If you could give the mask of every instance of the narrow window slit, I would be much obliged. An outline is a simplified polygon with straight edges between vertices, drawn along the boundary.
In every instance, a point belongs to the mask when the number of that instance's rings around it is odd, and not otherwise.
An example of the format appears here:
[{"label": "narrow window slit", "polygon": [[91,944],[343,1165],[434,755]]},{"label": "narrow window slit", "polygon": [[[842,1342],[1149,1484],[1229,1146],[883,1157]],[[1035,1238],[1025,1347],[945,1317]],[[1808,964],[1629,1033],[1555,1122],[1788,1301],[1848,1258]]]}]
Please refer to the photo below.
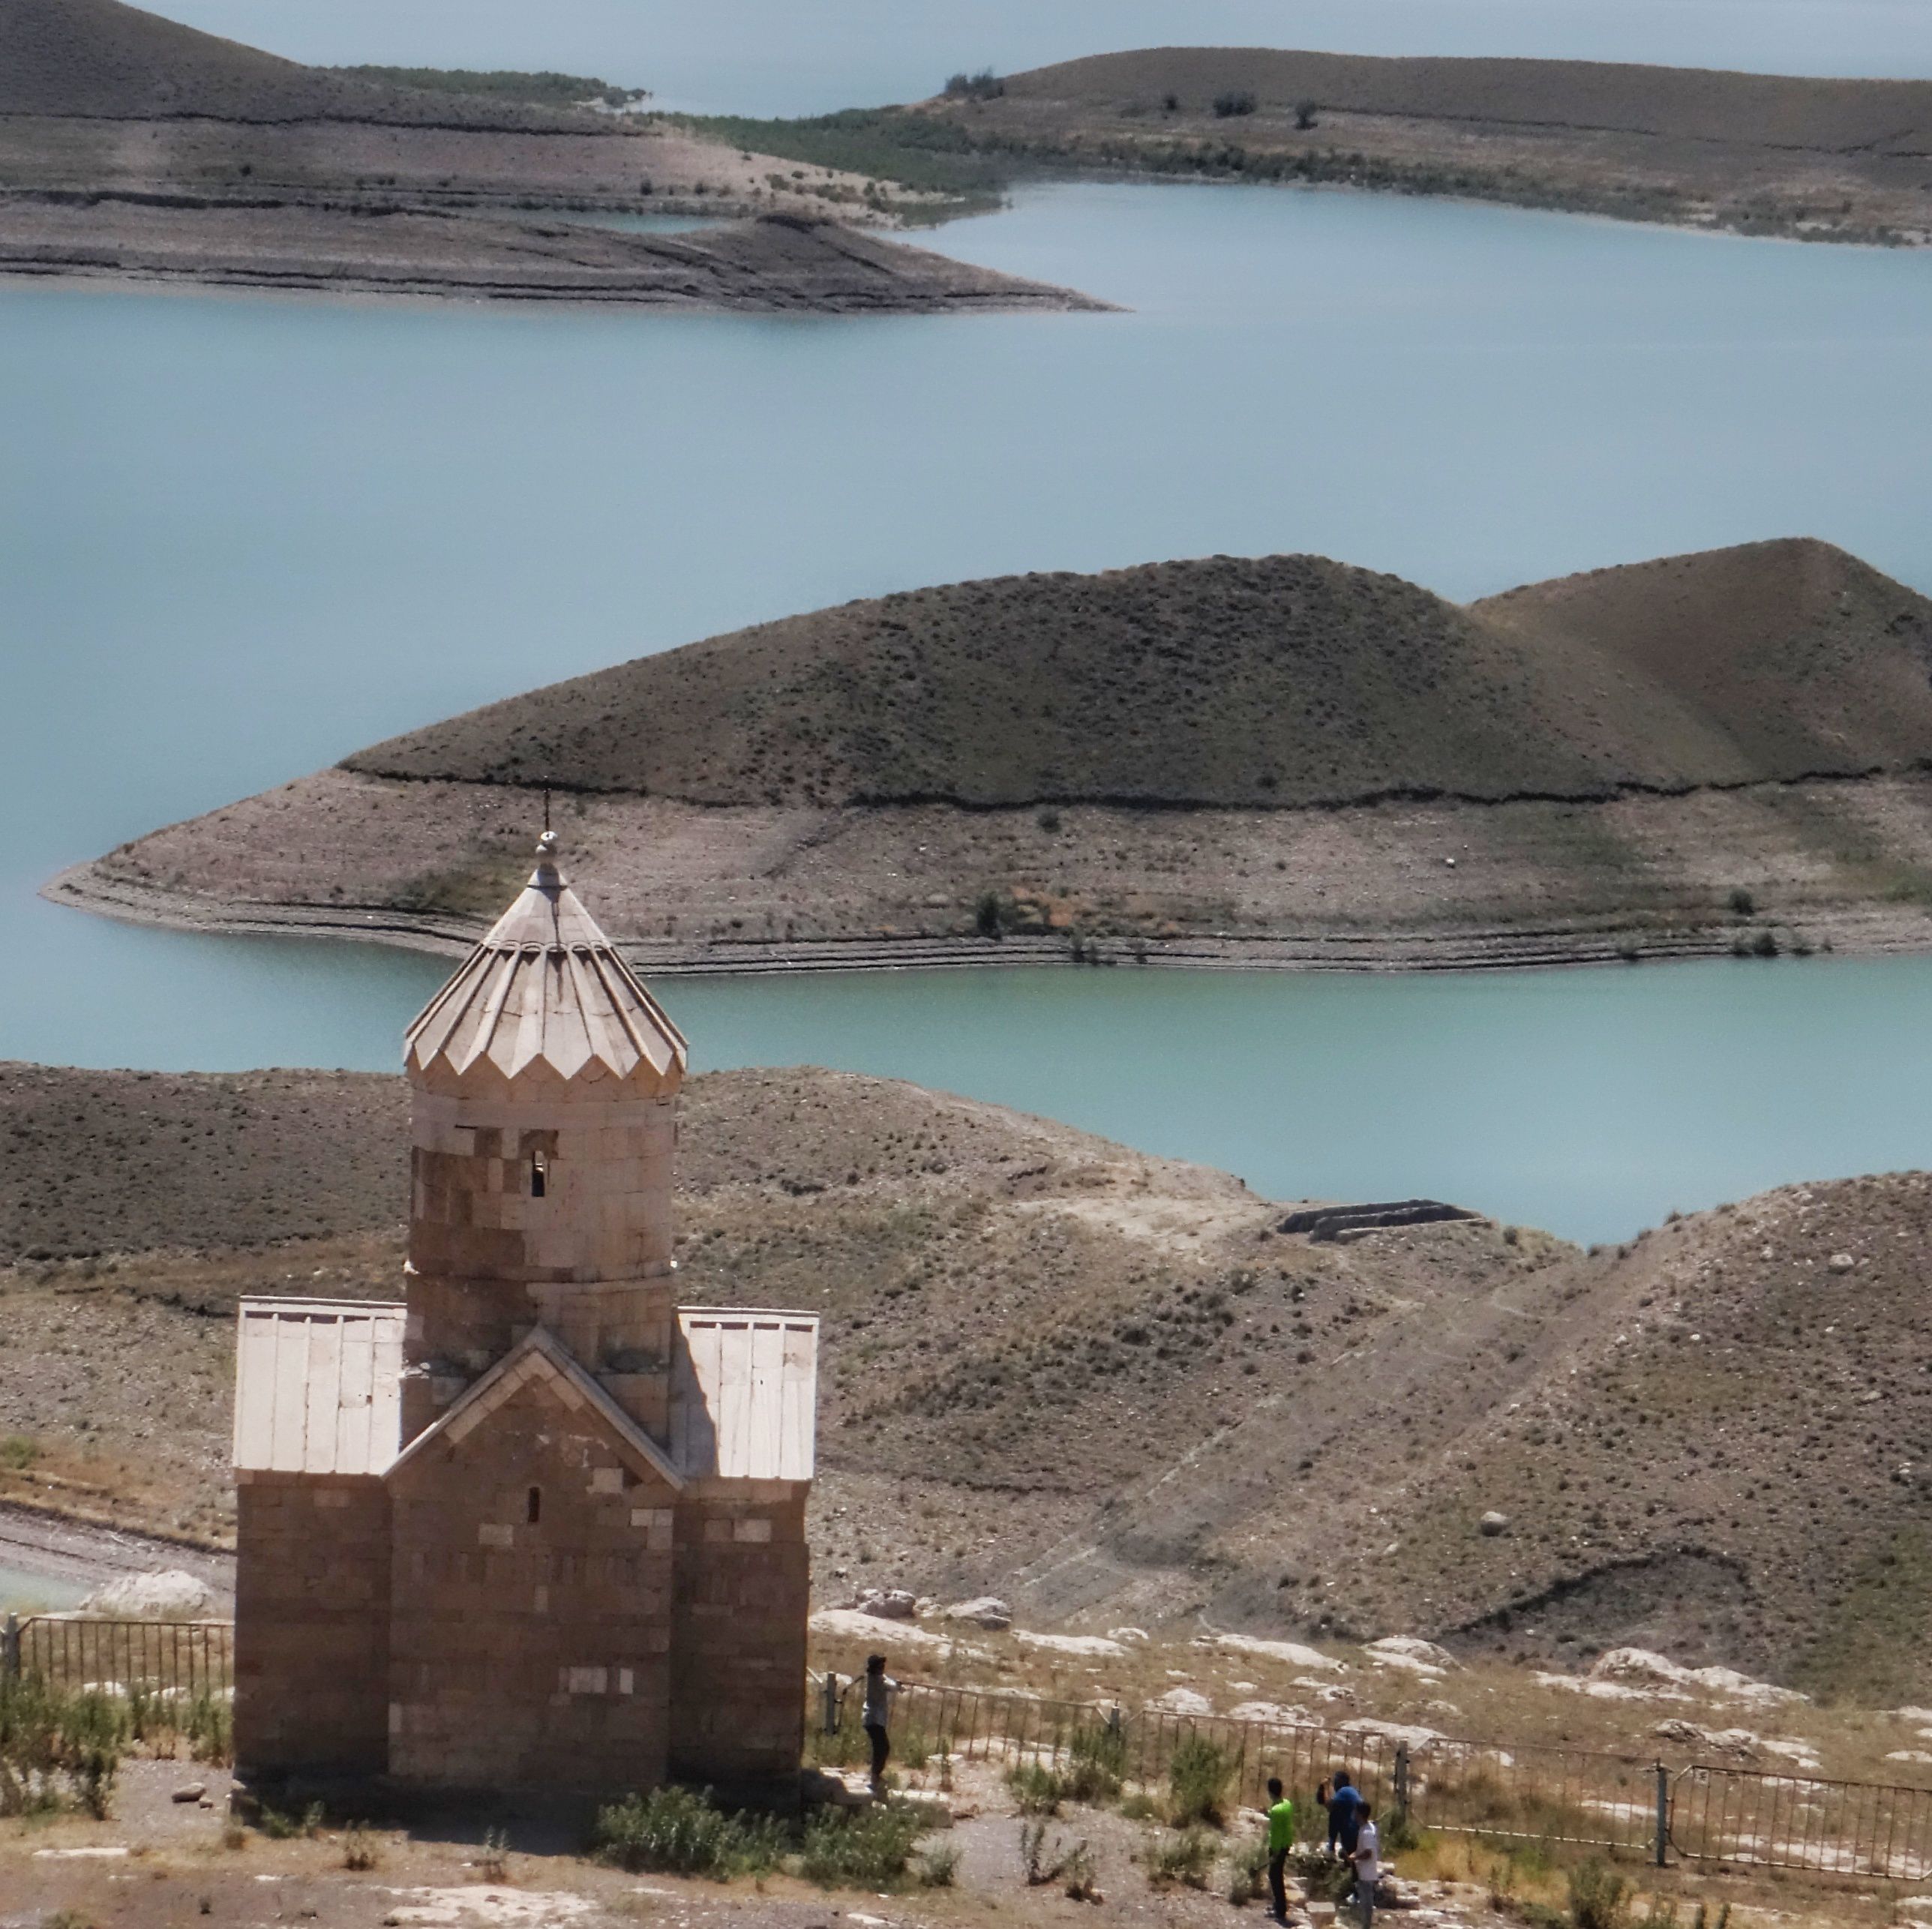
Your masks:
[{"label": "narrow window slit", "polygon": [[531,1525],[540,1524],[542,1506],[541,1488],[532,1485],[528,1490],[526,1505],[526,1523]]},{"label": "narrow window slit", "polygon": [[539,1151],[532,1154],[530,1175],[531,1195],[533,1198],[542,1198],[546,1196],[547,1180],[547,1164],[544,1154]]}]

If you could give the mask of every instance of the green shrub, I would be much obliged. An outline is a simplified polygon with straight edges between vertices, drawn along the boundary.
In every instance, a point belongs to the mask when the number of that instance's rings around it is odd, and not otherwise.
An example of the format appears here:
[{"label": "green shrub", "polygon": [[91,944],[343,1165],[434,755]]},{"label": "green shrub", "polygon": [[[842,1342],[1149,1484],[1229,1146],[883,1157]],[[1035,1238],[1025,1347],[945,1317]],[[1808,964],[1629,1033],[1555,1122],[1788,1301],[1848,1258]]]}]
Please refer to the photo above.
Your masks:
[{"label": "green shrub", "polygon": [[1728,904],[1732,912],[1737,916],[1748,917],[1754,915],[1756,908],[1754,895],[1748,890],[1738,886],[1729,893]]},{"label": "green shrub", "polygon": [[1214,113],[1218,118],[1226,118],[1252,115],[1256,110],[1256,96],[1246,91],[1230,91],[1216,96],[1212,104]]},{"label": "green shrub", "polygon": [[31,1467],[38,1458],[40,1450],[37,1442],[26,1436],[14,1435],[0,1441],[0,1468],[13,1472],[24,1472]]},{"label": "green shrub", "polygon": [[1256,1837],[1237,1849],[1230,1859],[1228,1900],[1237,1907],[1262,1898],[1270,1852],[1265,1837]]},{"label": "green shrub", "polygon": [[988,68],[974,73],[958,72],[948,77],[944,91],[946,98],[984,100],[998,98],[1004,94],[1004,83]]},{"label": "green shrub", "polygon": [[772,1820],[727,1814],[713,1805],[707,1794],[666,1785],[643,1797],[634,1794],[599,1810],[592,1832],[592,1850],[600,1859],[632,1872],[701,1876],[722,1882],[738,1874],[764,1872],[776,1866],[783,1850],[782,1834]]},{"label": "green shrub", "polygon": [[1007,1787],[1022,1814],[1030,1816],[1051,1816],[1057,1814],[1066,1793],[1060,1775],[1052,1768],[1038,1762],[1025,1762],[1010,1770],[1006,1778]]},{"label": "green shrub", "polygon": [[1127,1756],[1126,1737],[1124,1730],[1102,1723],[1076,1728],[1067,1741],[1067,1765],[1060,1774],[1064,1798],[1078,1802],[1090,1803],[1114,1799],[1119,1796],[1125,1775]]},{"label": "green shrub", "polygon": [[1423,1832],[1417,1828],[1406,1809],[1392,1809],[1378,1831],[1381,1847],[1385,1853],[1392,1854],[1413,1850],[1422,1844]]},{"label": "green shrub", "polygon": [[1199,1827],[1181,1829],[1156,1844],[1148,1858],[1148,1880],[1157,1887],[1178,1882],[1196,1888],[1204,1888],[1216,1856],[1211,1835]]},{"label": "green shrub", "polygon": [[1630,1884],[1599,1859],[1592,1858],[1571,1870],[1568,1879],[1569,1918],[1573,1929],[1624,1929],[1628,1918],[1631,1900]]},{"label": "green shrub", "polygon": [[1190,1733],[1178,1743],[1169,1764],[1170,1822],[1182,1831],[1202,1823],[1217,1828],[1223,1826],[1228,1790],[1233,1777],[1234,1762],[1226,1750],[1199,1734]]},{"label": "green shrub", "polygon": [[312,1838],[320,1833],[324,1824],[325,1812],[321,1803],[313,1803],[298,1816],[265,1804],[261,1809],[259,1825],[261,1832],[269,1839],[278,1840]]},{"label": "green shrub", "polygon": [[806,1824],[801,1848],[801,1873],[822,1886],[854,1886],[878,1890],[890,1888],[904,1878],[914,1845],[928,1824],[918,1810],[875,1805],[859,1810],[822,1809]]},{"label": "green shrub", "polygon": [[950,1844],[922,1851],[913,1858],[913,1875],[920,1886],[927,1888],[952,1887],[955,1882],[960,1850]]},{"label": "green shrub", "polygon": [[182,1731],[188,1742],[193,1760],[219,1765],[227,1765],[232,1758],[232,1707],[226,1698],[203,1690],[190,1703]]}]

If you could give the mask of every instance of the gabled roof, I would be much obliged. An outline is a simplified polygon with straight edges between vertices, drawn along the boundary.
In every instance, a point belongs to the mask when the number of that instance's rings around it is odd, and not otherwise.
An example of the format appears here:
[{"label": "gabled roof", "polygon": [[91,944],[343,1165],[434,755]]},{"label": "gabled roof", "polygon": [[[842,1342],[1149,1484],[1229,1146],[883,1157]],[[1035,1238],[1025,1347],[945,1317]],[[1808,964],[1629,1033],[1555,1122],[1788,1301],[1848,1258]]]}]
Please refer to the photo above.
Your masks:
[{"label": "gabled roof", "polygon": [[670,1410],[672,1454],[687,1477],[809,1481],[814,1475],[818,1317],[810,1313],[732,1309],[680,1308],[678,1316],[683,1342],[674,1365]]},{"label": "gabled roof", "polygon": [[654,1473],[677,1490],[686,1485],[684,1477],[664,1452],[545,1328],[534,1328],[492,1367],[471,1384],[438,1420],[416,1437],[388,1468],[393,1476],[439,1440],[457,1442],[478,1426],[532,1380],[543,1380],[567,1407],[584,1409],[600,1420],[638,1473]]},{"label": "gabled roof", "polygon": [[688,1058],[685,1040],[568,886],[554,862],[555,836],[546,832],[538,846],[538,862],[524,891],[407,1030],[405,1063],[410,1072],[513,1078],[536,1071],[567,1080],[614,1076],[656,1096],[674,1093],[681,1083]]},{"label": "gabled roof", "polygon": [[239,1309],[232,1460],[236,1470],[353,1475],[380,1474],[394,1460],[400,1442],[400,1390],[405,1308],[400,1304],[294,1298],[244,1298]]}]

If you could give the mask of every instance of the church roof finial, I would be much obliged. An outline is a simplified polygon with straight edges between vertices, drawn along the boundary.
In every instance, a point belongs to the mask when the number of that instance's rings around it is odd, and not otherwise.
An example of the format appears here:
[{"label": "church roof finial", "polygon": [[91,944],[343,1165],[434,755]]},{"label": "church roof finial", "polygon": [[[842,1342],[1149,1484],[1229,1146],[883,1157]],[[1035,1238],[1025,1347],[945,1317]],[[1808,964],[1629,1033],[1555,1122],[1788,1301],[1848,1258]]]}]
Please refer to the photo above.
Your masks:
[{"label": "church roof finial", "polygon": [[559,836],[547,827],[536,843],[536,865],[524,890],[407,1030],[406,1060],[412,1071],[427,1072],[438,1064],[459,1076],[488,1069],[512,1078],[540,1064],[564,1078],[608,1072],[656,1092],[676,1090],[687,1060],[684,1040],[570,888],[556,862]]}]

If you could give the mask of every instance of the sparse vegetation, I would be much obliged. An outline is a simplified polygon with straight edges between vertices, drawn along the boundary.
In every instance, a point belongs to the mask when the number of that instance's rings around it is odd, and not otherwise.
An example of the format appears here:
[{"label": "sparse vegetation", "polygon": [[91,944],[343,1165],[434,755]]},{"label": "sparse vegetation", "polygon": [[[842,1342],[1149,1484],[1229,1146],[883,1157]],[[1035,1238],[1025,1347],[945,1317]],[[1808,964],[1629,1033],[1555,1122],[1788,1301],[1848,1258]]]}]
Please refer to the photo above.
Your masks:
[{"label": "sparse vegetation", "polygon": [[1737,887],[1732,890],[1727,900],[1729,908],[1737,916],[1748,918],[1754,914],[1756,906],[1753,893],[1746,888]]},{"label": "sparse vegetation", "polygon": [[130,1720],[124,1701],[96,1690],[64,1693],[48,1685],[39,1675],[30,1672],[17,1676],[0,1676],[0,1816],[16,1816],[73,1804],[97,1819],[105,1819],[110,1811],[122,1754],[131,1738]]},{"label": "sparse vegetation", "polygon": [[776,1867],[783,1851],[781,1832],[771,1820],[725,1814],[706,1796],[676,1785],[664,1785],[643,1796],[634,1795],[599,1810],[592,1832],[592,1850],[599,1858],[634,1873],[656,1873],[703,1876],[723,1882],[736,1875],[761,1872]]},{"label": "sparse vegetation", "polygon": [[1182,1828],[1159,1838],[1149,1850],[1145,1862],[1149,1882],[1156,1887],[1178,1884],[1204,1889],[1217,1856],[1214,1838],[1205,1829],[1197,1826]]},{"label": "sparse vegetation", "polygon": [[1212,104],[1213,112],[1217,118],[1226,118],[1250,116],[1256,112],[1257,104],[1254,94],[1244,90],[1223,92],[1214,98]]},{"label": "sparse vegetation", "polygon": [[1191,1733],[1183,1736],[1174,1747],[1168,1770],[1169,1820],[1175,1828],[1184,1831],[1201,1825],[1218,1829],[1225,1825],[1226,1803],[1236,1765],[1226,1748],[1202,1735]]},{"label": "sparse vegetation", "polygon": [[1005,92],[1004,82],[989,68],[973,73],[958,72],[948,77],[943,92],[947,99],[985,100],[1000,98]]},{"label": "sparse vegetation", "polygon": [[1264,1893],[1266,1874],[1270,1855],[1265,1836],[1252,1838],[1237,1846],[1231,1855],[1228,1864],[1228,1900],[1238,1907],[1260,1899]]},{"label": "sparse vegetation", "polygon": [[366,1826],[359,1822],[351,1822],[344,1831],[342,1848],[342,1867],[350,1872],[369,1872],[379,1866],[380,1858],[376,1840]]},{"label": "sparse vegetation", "polygon": [[322,1832],[326,1822],[326,1813],[322,1804],[314,1802],[298,1814],[264,1804],[260,1809],[257,1826],[262,1834],[272,1841],[314,1838]]},{"label": "sparse vegetation", "polygon": [[1022,1821],[1018,1849],[1023,1874],[1028,1887],[1060,1886],[1072,1899],[1083,1900],[1096,1899],[1095,1867],[1090,1846],[1084,1838],[1070,1841],[1056,1835],[1049,1844],[1045,1821]]},{"label": "sparse vegetation", "polygon": [[1627,1929],[1632,1898],[1630,1882],[1600,1859],[1592,1858],[1570,1871],[1568,1878],[1568,1912],[1570,1929]]},{"label": "sparse vegetation", "polygon": [[801,1874],[825,1887],[856,1886],[877,1891],[895,1887],[905,1877],[916,1842],[928,1826],[916,1809],[877,1805],[855,1810],[819,1810],[805,1825],[799,1858]]},{"label": "sparse vegetation", "polygon": [[358,80],[379,82],[419,89],[563,108],[592,103],[613,109],[632,106],[649,98],[646,88],[621,87],[597,78],[548,71],[478,70],[361,64],[328,70]]}]

